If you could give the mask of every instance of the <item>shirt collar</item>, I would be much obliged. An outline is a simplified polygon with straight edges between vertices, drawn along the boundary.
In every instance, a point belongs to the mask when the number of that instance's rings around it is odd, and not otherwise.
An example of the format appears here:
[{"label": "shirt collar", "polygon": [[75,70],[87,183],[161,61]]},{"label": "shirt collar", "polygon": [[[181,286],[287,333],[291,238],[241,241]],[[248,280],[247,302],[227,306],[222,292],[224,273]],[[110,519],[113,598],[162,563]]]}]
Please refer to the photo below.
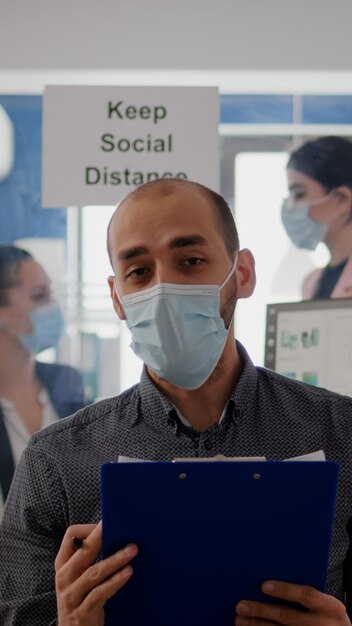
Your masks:
[{"label": "shirt collar", "polygon": [[[142,373],[139,388],[140,392],[141,406],[143,417],[149,421],[154,421],[156,415],[165,414],[165,422],[174,408],[172,404],[159,390],[152,381],[148,373],[145,364],[142,371]],[[158,426],[160,421],[158,417]]]},{"label": "shirt collar", "polygon": [[[257,384],[257,370],[245,349],[240,342],[236,341],[238,351],[242,365],[242,370],[239,378],[233,390],[230,395],[226,407],[231,401],[231,414],[238,419],[242,413],[248,410],[253,405]],[[155,422],[157,426],[161,427],[160,418],[161,414],[165,416],[164,422],[166,426],[171,413],[175,411],[175,407],[173,405],[154,384],[148,374],[146,367],[144,365],[139,386],[140,399],[143,418],[151,422]],[[137,415],[132,417],[133,423],[139,419]],[[225,423],[226,419],[226,415],[223,421]]]}]

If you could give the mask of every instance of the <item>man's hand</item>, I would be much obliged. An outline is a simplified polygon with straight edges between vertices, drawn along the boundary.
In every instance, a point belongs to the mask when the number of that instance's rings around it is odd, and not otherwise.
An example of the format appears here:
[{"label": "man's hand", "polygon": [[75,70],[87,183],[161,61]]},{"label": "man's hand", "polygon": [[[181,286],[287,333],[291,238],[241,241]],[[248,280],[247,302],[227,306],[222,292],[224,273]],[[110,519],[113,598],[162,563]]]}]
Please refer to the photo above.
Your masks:
[{"label": "man's hand", "polygon": [[333,597],[308,586],[276,581],[266,581],[262,586],[262,591],[270,596],[294,602],[307,609],[306,613],[287,606],[248,601],[240,601],[236,607],[237,616],[235,620],[235,626],[351,626],[345,607],[340,601]]},{"label": "man's hand", "polygon": [[[101,549],[102,537],[102,523],[95,525],[76,525],[68,528],[55,561],[57,606],[58,614],[57,626],[104,626],[104,606],[107,600],[126,584],[133,572],[132,568],[128,563],[138,552],[137,546],[132,544],[117,552],[105,560],[95,563]],[[73,537],[76,544],[82,542],[82,546],[77,549],[74,544]]]}]

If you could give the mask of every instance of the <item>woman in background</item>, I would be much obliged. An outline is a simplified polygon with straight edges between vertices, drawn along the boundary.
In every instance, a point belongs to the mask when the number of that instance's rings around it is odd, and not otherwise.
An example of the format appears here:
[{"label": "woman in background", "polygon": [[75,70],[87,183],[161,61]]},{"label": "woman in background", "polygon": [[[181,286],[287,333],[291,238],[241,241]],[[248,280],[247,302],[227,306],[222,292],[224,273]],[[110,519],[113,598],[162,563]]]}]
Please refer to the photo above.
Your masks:
[{"label": "woman in background", "polygon": [[57,345],[63,328],[63,317],[60,307],[51,298],[49,278],[42,266],[26,251],[12,245],[0,244],[0,487],[0,519],[2,513],[3,503],[7,496],[15,468],[31,434],[60,418],[70,415],[86,404],[84,397],[83,381],[78,371],[66,365],[42,363],[35,360],[35,355],[46,349]]},{"label": "woman in background", "polygon": [[289,196],[284,202],[282,208],[282,221],[288,235],[296,247],[314,250],[319,242],[323,242],[329,250],[330,258],[328,265],[324,268],[314,270],[304,281],[302,293],[304,299],[318,299],[340,297],[352,297],[352,143],[344,138],[331,136],[308,142],[292,153],[287,165]]}]

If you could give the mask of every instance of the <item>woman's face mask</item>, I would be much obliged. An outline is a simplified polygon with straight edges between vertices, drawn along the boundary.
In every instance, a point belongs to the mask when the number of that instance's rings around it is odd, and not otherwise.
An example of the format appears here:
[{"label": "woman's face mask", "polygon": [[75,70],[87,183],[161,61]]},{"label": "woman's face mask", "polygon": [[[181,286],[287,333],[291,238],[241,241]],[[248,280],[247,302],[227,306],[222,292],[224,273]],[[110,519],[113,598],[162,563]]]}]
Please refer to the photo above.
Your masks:
[{"label": "woman's face mask", "polygon": [[62,334],[64,326],[64,320],[61,308],[56,302],[51,302],[34,310],[30,313],[30,317],[32,328],[32,332],[27,334],[23,333],[19,335],[20,340],[27,350],[33,354],[37,354],[48,348],[56,347]]},{"label": "woman's face mask", "polygon": [[290,197],[284,200],[281,209],[281,216],[282,222],[288,236],[291,240],[298,248],[302,248],[310,250],[315,250],[319,242],[324,241],[328,228],[328,222],[317,222],[312,219],[309,214],[311,207],[320,205],[330,201],[334,190],[320,199],[303,201],[296,201]]}]

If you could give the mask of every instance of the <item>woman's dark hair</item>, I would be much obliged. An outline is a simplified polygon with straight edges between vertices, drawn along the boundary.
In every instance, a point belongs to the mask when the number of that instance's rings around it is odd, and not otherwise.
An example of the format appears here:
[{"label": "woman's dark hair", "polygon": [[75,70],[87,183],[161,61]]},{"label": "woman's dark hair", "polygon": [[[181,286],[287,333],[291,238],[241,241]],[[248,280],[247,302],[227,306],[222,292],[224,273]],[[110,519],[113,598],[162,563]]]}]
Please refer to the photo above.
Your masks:
[{"label": "woman's dark hair", "polygon": [[306,143],[292,153],[288,162],[287,167],[297,170],[319,182],[328,192],[340,186],[349,186],[352,190],[352,142],[341,137],[327,136]]},{"label": "woman's dark hair", "polygon": [[10,244],[4,244],[0,243],[0,306],[4,306],[8,303],[6,290],[14,286],[18,283],[18,274],[21,263],[33,259],[32,255],[30,253],[23,249]]}]

